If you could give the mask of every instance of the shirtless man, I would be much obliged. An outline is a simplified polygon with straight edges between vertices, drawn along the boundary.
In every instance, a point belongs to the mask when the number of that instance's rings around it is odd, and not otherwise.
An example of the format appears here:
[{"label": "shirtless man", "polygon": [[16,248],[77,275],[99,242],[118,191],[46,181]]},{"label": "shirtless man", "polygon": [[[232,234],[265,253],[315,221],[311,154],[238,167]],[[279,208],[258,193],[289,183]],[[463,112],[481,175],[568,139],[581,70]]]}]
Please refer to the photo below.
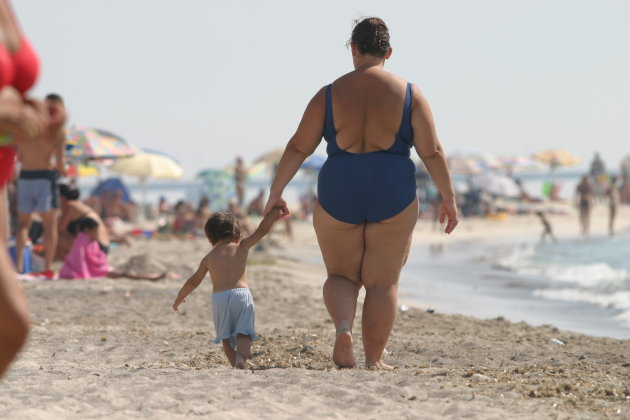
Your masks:
[{"label": "shirtless man", "polygon": [[[65,106],[61,97],[55,94],[50,94],[46,97],[44,105],[49,116],[48,131],[37,137],[21,142],[18,149],[18,158],[21,164],[21,170],[19,176],[17,189],[18,213],[18,229],[16,235],[16,246],[17,268],[19,272],[23,272],[23,257],[25,244],[28,239],[28,233],[32,220],[32,213],[40,212],[44,227],[45,255],[45,270],[39,274],[51,279],[55,275],[51,268],[57,245],[57,210],[59,206],[59,201],[57,185],[57,177],[65,175],[65,135],[64,126],[66,118]],[[54,156],[54,166],[51,160]]]}]

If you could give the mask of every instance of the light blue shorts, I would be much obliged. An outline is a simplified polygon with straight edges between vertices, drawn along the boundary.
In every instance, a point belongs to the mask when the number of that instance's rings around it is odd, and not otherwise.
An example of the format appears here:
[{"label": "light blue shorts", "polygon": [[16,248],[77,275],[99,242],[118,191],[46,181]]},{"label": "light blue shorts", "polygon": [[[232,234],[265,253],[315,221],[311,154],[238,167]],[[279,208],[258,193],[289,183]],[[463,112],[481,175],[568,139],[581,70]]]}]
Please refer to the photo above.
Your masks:
[{"label": "light blue shorts", "polygon": [[20,172],[17,184],[17,206],[20,213],[27,214],[31,214],[37,211],[42,212],[46,212],[59,208],[59,194],[57,184],[57,172],[50,170],[32,170],[28,171],[24,170]]},{"label": "light blue shorts", "polygon": [[248,335],[254,341],[258,339],[255,330],[255,309],[252,295],[248,288],[237,288],[220,292],[212,295],[212,309],[213,319],[216,331],[215,343],[219,343],[226,338],[231,340],[232,348],[236,349],[236,334]]}]

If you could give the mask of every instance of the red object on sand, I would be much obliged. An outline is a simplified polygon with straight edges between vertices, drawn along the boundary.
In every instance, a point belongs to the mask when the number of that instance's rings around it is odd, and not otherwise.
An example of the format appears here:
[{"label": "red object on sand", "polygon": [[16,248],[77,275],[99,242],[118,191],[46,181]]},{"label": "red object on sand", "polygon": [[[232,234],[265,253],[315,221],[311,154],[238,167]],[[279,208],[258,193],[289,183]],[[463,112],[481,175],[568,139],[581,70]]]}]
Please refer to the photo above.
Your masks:
[{"label": "red object on sand", "polygon": [[46,270],[36,273],[31,274],[36,277],[40,277],[45,279],[48,280],[53,280],[55,276],[55,272],[52,270]]}]

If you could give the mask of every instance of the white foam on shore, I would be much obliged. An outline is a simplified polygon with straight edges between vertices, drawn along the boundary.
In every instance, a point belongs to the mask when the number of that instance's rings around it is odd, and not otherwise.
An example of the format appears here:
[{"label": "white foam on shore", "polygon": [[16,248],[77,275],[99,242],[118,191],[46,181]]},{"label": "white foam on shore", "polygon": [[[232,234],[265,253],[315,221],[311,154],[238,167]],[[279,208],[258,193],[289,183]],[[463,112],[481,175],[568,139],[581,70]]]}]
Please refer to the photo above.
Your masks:
[{"label": "white foam on shore", "polygon": [[553,264],[548,264],[536,265],[516,270],[518,274],[541,276],[548,278],[554,283],[568,283],[575,284],[581,287],[592,289],[606,289],[615,288],[620,286],[630,279],[628,272],[624,269],[616,269],[605,263],[595,263],[593,264],[581,264],[568,266]]},{"label": "white foam on shore", "polygon": [[542,297],[546,299],[573,302],[581,302],[595,304],[603,307],[612,308],[620,311],[615,317],[625,325],[630,327],[630,290],[623,290],[608,294],[600,293],[596,293],[587,290],[571,289],[538,289],[533,292],[535,296]]}]

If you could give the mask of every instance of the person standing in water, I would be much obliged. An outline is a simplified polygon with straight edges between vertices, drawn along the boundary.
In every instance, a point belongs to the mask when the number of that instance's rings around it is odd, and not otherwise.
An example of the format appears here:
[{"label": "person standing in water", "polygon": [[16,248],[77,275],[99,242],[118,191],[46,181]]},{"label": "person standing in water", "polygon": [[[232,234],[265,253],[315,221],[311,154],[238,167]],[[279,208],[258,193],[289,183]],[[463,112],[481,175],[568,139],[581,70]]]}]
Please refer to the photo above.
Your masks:
[{"label": "person standing in water", "polygon": [[591,212],[593,205],[593,189],[590,183],[588,176],[584,175],[581,181],[576,188],[578,211],[579,209],[579,217],[581,233],[583,237],[588,238],[590,231],[590,224]]},{"label": "person standing in water", "polygon": [[610,183],[606,192],[606,195],[608,199],[609,216],[609,220],[608,227],[610,237],[613,237],[615,233],[614,228],[614,224],[616,217],[617,212],[617,208],[620,202],[620,193],[619,189],[617,185],[617,176],[611,176]]}]

